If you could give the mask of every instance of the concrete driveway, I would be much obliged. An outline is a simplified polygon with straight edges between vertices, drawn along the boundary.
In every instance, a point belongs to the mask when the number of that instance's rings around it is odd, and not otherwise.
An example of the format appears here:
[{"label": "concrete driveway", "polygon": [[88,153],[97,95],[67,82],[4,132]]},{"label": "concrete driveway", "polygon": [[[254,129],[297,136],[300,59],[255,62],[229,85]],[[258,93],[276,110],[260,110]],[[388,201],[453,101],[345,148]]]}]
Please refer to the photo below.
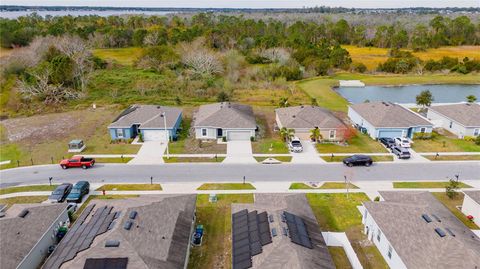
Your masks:
[{"label": "concrete driveway", "polygon": [[411,157],[408,159],[400,159],[396,156],[394,156],[394,162],[430,162],[430,160],[422,156],[411,148],[407,149],[409,150]]},{"label": "concrete driveway", "polygon": [[135,158],[128,162],[128,164],[164,164],[163,155],[167,147],[167,142],[155,141],[145,141],[142,146],[138,152]]},{"label": "concrete driveway", "polygon": [[253,158],[251,142],[249,141],[228,141],[227,144],[227,156],[223,163],[229,163],[248,164],[257,163],[257,161]]},{"label": "concrete driveway", "polygon": [[320,158],[314,144],[310,141],[304,140],[306,141],[301,141],[303,148],[303,152],[299,153],[296,153],[292,152],[292,159],[291,163],[298,163],[311,164],[326,163],[326,161],[321,158]]}]

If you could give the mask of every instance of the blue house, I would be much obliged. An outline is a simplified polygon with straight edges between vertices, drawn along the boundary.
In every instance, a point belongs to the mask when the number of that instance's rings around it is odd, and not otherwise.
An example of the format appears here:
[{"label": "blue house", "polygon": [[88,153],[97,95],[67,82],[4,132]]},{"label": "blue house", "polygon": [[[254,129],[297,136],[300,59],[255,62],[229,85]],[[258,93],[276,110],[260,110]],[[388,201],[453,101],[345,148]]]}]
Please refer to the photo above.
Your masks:
[{"label": "blue house", "polygon": [[385,137],[391,138],[400,137],[404,137],[413,138],[415,133],[431,133],[434,125],[427,119],[411,110],[400,105],[388,102],[373,102],[371,103],[362,103],[349,106],[348,115],[352,122],[358,127],[366,132],[374,139]]},{"label": "blue house", "polygon": [[144,141],[162,141],[175,140],[177,137],[177,133],[181,123],[182,117],[182,112],[181,108],[152,105],[132,105],[121,113],[108,127],[112,140],[123,139],[128,139],[135,138],[140,132]]}]

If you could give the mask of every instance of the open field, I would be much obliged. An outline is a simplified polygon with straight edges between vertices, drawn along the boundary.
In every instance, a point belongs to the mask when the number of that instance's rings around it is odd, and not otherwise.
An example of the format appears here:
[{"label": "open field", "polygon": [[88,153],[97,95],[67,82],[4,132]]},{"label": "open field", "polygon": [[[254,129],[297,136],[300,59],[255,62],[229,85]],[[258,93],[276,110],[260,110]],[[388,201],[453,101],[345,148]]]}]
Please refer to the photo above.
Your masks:
[{"label": "open field", "polygon": [[369,201],[368,197],[363,193],[350,193],[348,199],[344,193],[330,194],[316,194],[308,193],[306,195],[322,231],[346,232],[347,236],[353,247],[361,263],[364,268],[388,268],[387,264],[374,244],[369,241],[363,233],[362,216],[356,207],[364,201]]},{"label": "open field", "polygon": [[44,191],[53,191],[58,185],[33,185],[29,186],[21,186],[15,187],[1,188],[0,191],[0,195],[8,194],[12,193],[23,192]]},{"label": "open field", "polygon": [[454,138],[437,134],[435,134],[432,139],[423,140],[417,139],[414,142],[412,146],[413,149],[418,152],[476,152],[480,152],[480,145],[476,145],[473,141],[467,141],[463,139]]},{"label": "open field", "polygon": [[248,183],[242,184],[244,183],[205,183],[200,186],[197,190],[255,190],[255,188],[252,184]]},{"label": "open field", "polygon": [[15,197],[0,199],[0,204],[5,204],[7,208],[14,204],[23,204],[40,203],[46,200],[47,200],[48,196],[18,196],[20,197]]},{"label": "open field", "polygon": [[104,190],[107,191],[137,191],[158,190],[162,190],[162,189],[160,184],[105,184],[95,190],[98,191]]},{"label": "open field", "polygon": [[254,203],[253,194],[235,194],[231,195],[221,194],[217,195],[218,202],[214,203],[209,203],[209,194],[197,195],[196,212],[196,225],[201,224],[204,226],[204,235],[202,245],[198,247],[191,247],[188,269],[219,268],[223,268],[227,269],[231,268],[231,203]]},{"label": "open field", "polygon": [[[393,187],[396,188],[445,188],[448,184],[448,182],[393,182]],[[461,182],[459,187],[462,188],[471,188],[473,187],[469,185],[462,182]]]},{"label": "open field", "polygon": [[[357,132],[357,134],[348,141],[348,145],[344,145],[333,143],[317,143],[316,146],[318,152],[321,153],[389,153],[382,145],[380,142],[374,140],[366,134],[362,134]],[[325,160],[330,159],[330,157],[324,157]]]},{"label": "open field", "polygon": [[[461,59],[468,57],[471,59],[480,59],[480,46],[452,46],[450,47],[442,47],[434,49],[427,49],[426,51],[416,52],[412,53],[424,61],[431,59],[438,60],[445,56]],[[351,45],[343,45],[342,47],[348,50],[353,62],[362,63],[366,65],[368,70],[375,70],[379,64],[385,62],[388,58],[388,53],[390,49],[385,48],[367,47],[359,47]]]},{"label": "open field", "polygon": [[[342,182],[326,182],[320,186],[320,189],[346,189],[346,184]],[[348,188],[351,189],[359,189],[357,186],[351,183],[348,183]]]},{"label": "open field", "polygon": [[134,47],[129,48],[107,49],[97,49],[93,50],[93,54],[98,57],[102,59],[108,61],[112,61],[124,65],[131,65],[141,56],[142,52],[142,48]]},{"label": "open field", "polygon": [[445,192],[434,192],[433,195],[443,204],[461,221],[469,228],[472,229],[476,229],[476,230],[480,229],[474,222],[469,220],[457,207],[462,205],[463,201],[464,194],[460,192],[458,192],[456,197],[454,199],[450,199],[446,194]]}]

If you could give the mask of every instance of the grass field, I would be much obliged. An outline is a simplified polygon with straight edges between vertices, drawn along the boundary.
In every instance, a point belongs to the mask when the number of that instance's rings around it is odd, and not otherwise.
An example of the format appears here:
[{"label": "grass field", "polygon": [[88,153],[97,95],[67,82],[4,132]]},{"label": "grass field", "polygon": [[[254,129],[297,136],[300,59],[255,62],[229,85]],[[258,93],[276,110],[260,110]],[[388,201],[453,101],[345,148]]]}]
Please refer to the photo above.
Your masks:
[{"label": "grass field", "polygon": [[480,145],[476,145],[473,141],[467,141],[463,139],[453,138],[437,134],[438,135],[434,135],[432,139],[424,140],[416,139],[411,147],[417,152],[476,152],[480,152]]},{"label": "grass field", "polygon": [[331,194],[316,194],[308,193],[306,195],[322,231],[346,232],[347,236],[353,247],[361,263],[364,268],[389,268],[377,248],[373,244],[368,241],[363,233],[363,226],[361,222],[362,216],[356,207],[365,201],[369,201],[368,197],[363,193],[350,193],[348,200],[345,194],[341,193]]},{"label": "grass field", "polygon": [[[388,151],[378,142],[374,140],[367,135],[358,133],[349,140],[347,146],[342,145],[333,143],[319,143],[315,145],[319,153],[388,153]],[[330,157],[325,157],[326,161]]]},{"label": "grass field", "polygon": [[221,162],[226,158],[222,157],[220,157],[214,158],[216,157],[211,158],[205,157],[170,157],[168,160],[167,157],[163,157],[165,163],[206,163],[217,162]]},{"label": "grass field", "polygon": [[[461,60],[465,57],[480,59],[480,46],[452,46],[450,47],[442,47],[434,49],[428,49],[425,51],[412,53],[424,61],[431,59],[438,60],[445,56],[457,58]],[[373,70],[377,68],[378,64],[385,62],[388,58],[389,49],[385,48],[365,47],[358,47],[351,45],[344,45],[342,47],[348,50],[353,62],[362,63],[366,65],[369,70]]]},{"label": "grass field", "polygon": [[[271,157],[281,162],[291,162],[292,158],[291,156],[274,156],[276,157]],[[260,163],[269,157],[254,157],[257,161],[258,162]]]},{"label": "grass field", "polygon": [[347,269],[352,268],[352,267],[345,252],[343,247],[333,247],[329,246],[328,249],[328,250],[331,255],[333,260],[336,267],[336,268]]},{"label": "grass field", "polygon": [[205,183],[200,186],[197,190],[255,190],[255,188],[252,184],[248,183],[242,184],[244,183]]},{"label": "grass field", "polygon": [[252,151],[253,153],[266,154],[285,154],[289,153],[289,151],[287,147],[285,142],[281,140],[281,138],[277,137],[279,138],[268,138],[260,140],[261,141],[252,142]]},{"label": "grass field", "polygon": [[430,156],[422,156],[432,161],[449,161],[454,160],[461,161],[465,161],[480,160],[480,155],[441,155],[437,157],[436,156],[432,156],[428,155]]},{"label": "grass field", "polygon": [[23,204],[40,203],[46,200],[47,200],[48,196],[18,196],[20,197],[15,197],[0,199],[0,204],[5,204],[7,208],[14,204]]},{"label": "grass field", "polygon": [[218,202],[214,203],[209,203],[209,195],[197,195],[196,212],[196,225],[201,224],[204,226],[204,235],[201,247],[191,247],[188,269],[219,268],[223,268],[227,269],[231,268],[231,203],[253,203],[254,199],[252,194],[236,194],[232,195],[222,194],[217,195]]},{"label": "grass field", "polygon": [[[393,187],[396,188],[445,188],[448,184],[448,182],[393,182]],[[473,187],[469,185],[462,182],[460,184],[460,188],[471,188]]]},{"label": "grass field", "polygon": [[461,206],[463,204],[463,200],[464,194],[459,192],[455,198],[454,199],[450,199],[445,193],[446,192],[434,192],[433,195],[443,204],[461,221],[465,224],[468,228],[477,230],[480,229],[474,222],[469,220],[457,207],[457,206]]},{"label": "grass field", "polygon": [[95,190],[97,191],[105,190],[108,191],[139,191],[158,190],[162,190],[162,188],[160,184],[105,184]]},{"label": "grass field", "polygon": [[5,188],[1,188],[0,191],[0,195],[8,194],[11,193],[24,192],[43,191],[53,191],[58,185],[33,185],[29,186],[22,186]]},{"label": "grass field", "polygon": [[93,50],[93,54],[98,57],[104,60],[111,61],[124,65],[131,65],[141,56],[142,52],[142,48],[132,47],[130,48],[107,49],[97,49]]},{"label": "grass field", "polygon": [[[343,182],[326,182],[320,186],[320,189],[346,189],[346,184]],[[350,189],[359,189],[357,186],[351,183],[348,183],[349,190]]]}]

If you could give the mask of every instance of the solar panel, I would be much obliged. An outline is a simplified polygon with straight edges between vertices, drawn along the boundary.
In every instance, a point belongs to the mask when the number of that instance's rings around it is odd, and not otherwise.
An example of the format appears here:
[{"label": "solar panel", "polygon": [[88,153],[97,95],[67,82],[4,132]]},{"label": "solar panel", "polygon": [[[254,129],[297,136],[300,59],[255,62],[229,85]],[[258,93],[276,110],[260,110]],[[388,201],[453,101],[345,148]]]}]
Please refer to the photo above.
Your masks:
[{"label": "solar panel", "polygon": [[130,220],[131,219],[135,219],[137,215],[137,211],[131,211],[129,215]]},{"label": "solar panel", "polygon": [[128,258],[87,258],[84,265],[83,269],[126,269],[127,267],[128,262]]},{"label": "solar panel", "polygon": [[[296,244],[303,246],[307,248],[313,248],[310,237],[309,236],[304,222],[303,219],[296,215],[286,212],[284,212],[285,218],[286,220],[291,241]],[[284,230],[284,234],[285,236],[285,232]]]},{"label": "solar panel", "polygon": [[422,214],[422,218],[428,223],[432,222],[432,219],[426,214]]},{"label": "solar panel", "polygon": [[262,253],[262,246],[260,242],[255,242],[250,245],[250,252],[251,256],[254,256],[259,254]]},{"label": "solar panel", "polygon": [[435,228],[435,232],[441,237],[445,237],[446,235],[444,231],[440,228]]}]

